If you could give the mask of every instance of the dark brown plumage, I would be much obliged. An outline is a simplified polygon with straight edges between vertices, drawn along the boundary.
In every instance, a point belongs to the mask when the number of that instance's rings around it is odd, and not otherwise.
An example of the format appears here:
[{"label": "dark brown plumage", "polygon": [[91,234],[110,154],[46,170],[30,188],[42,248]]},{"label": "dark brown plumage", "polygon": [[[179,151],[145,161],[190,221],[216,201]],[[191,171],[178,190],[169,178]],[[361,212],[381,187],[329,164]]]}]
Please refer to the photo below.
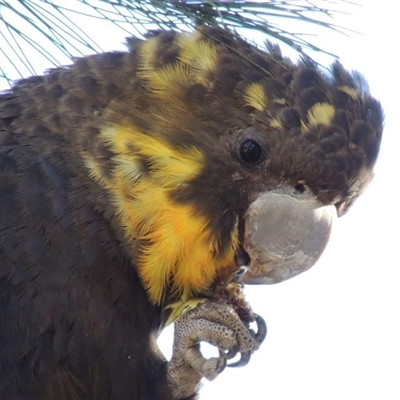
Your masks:
[{"label": "dark brown plumage", "polygon": [[[378,152],[382,130],[381,106],[360,85],[360,80],[335,63],[330,77],[325,76],[308,60],[295,65],[282,57],[276,47],[264,53],[223,31],[213,28],[202,28],[197,35],[185,36],[170,32],[156,33],[144,43],[136,39],[129,40],[130,52],[105,53],[76,60],[73,65],[18,82],[14,88],[0,97],[0,398],[13,400],[76,399],[172,399],[166,376],[166,363],[155,344],[164,307],[172,302],[212,294],[212,283],[222,275],[233,272],[236,248],[242,243],[245,212],[260,193],[288,187],[299,193],[307,190],[324,205],[334,205],[342,215],[370,180]],[[141,215],[146,202],[138,195],[156,181],[151,199],[160,206],[166,202],[193,212],[200,231],[207,235],[212,270],[189,271],[186,276],[195,282],[199,274],[210,278],[197,284],[181,284],[175,276],[176,261],[172,256],[165,280],[153,277],[144,255],[156,250],[159,225],[150,225],[151,214]],[[253,164],[251,148],[248,162],[243,157],[243,144],[247,139],[261,148],[260,156]],[[140,146],[142,137],[155,139],[164,150],[155,156],[158,150]],[[186,163],[191,173],[179,169],[171,160],[191,153]],[[159,163],[164,155],[172,172],[166,178]],[[127,126],[136,140],[125,144],[126,133],[117,136]],[[126,201],[139,202],[137,208],[126,211]],[[183,256],[189,260],[193,247]]]}]

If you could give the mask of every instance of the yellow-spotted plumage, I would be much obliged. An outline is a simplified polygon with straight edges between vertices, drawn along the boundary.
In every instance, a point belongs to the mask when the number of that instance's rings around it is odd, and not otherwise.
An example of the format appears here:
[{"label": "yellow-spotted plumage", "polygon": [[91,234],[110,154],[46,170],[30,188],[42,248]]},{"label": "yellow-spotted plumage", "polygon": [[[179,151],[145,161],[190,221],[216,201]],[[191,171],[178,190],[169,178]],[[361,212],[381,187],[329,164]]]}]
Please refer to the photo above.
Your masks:
[{"label": "yellow-spotted plumage", "polygon": [[258,83],[252,83],[245,89],[244,94],[244,100],[246,101],[246,105],[250,106],[260,111],[262,111],[266,108],[267,104],[267,100],[265,92],[263,86]]},{"label": "yellow-spotted plumage", "polygon": [[335,108],[331,104],[327,103],[317,103],[308,110],[307,117],[307,121],[305,124],[303,121],[303,125],[306,129],[323,125],[328,126],[332,122],[335,112]]},{"label": "yellow-spotted plumage", "polygon": [[156,38],[152,38],[145,42],[139,51],[140,58],[139,65],[138,76],[144,79],[149,89],[159,98],[165,100],[176,100],[172,96],[178,96],[184,94],[187,88],[196,83],[205,85],[207,87],[210,83],[209,74],[216,68],[217,58],[217,49],[207,41],[198,33],[177,35],[173,43],[177,50],[177,61],[160,66],[159,61],[156,56],[157,52],[162,43],[158,42]]},{"label": "yellow-spotted plumage", "polygon": [[[177,398],[170,385],[171,381],[180,391],[190,380],[196,388],[205,364],[196,354],[197,340],[233,340],[228,354],[238,351],[250,355],[254,337],[237,315],[246,305],[234,289],[221,297],[225,288],[250,265],[248,273],[263,274],[273,281],[290,275],[270,273],[270,244],[276,239],[279,254],[295,243],[284,211],[296,204],[298,217],[309,205],[334,206],[341,216],[370,181],[382,133],[381,107],[360,84],[362,80],[345,71],[340,64],[333,65],[329,78],[307,59],[295,64],[284,58],[275,46],[262,51],[222,29],[203,26],[191,33],[157,32],[142,40],[130,38],[128,51],[99,54],[75,60],[73,64],[17,83],[9,92],[0,94],[0,332],[0,398],[28,400],[58,399],[91,399],[172,400]],[[157,349],[156,337],[164,326],[201,303],[205,303],[180,319],[171,370]],[[301,256],[315,224],[304,226],[305,241],[299,240]],[[280,208],[278,199],[294,197]],[[196,361],[186,365],[186,355]]]},{"label": "yellow-spotted plumage", "polygon": [[[227,238],[222,252],[220,234],[211,225],[209,212],[204,212],[194,198],[189,201],[178,201],[176,194],[202,179],[207,186],[207,167],[217,158],[224,160],[226,149],[219,150],[213,141],[218,135],[225,134],[225,124],[231,119],[232,129],[259,124],[258,120],[262,121],[266,136],[281,131],[294,132],[296,128],[305,138],[313,132],[322,135],[321,126],[329,127],[341,113],[331,94],[322,92],[321,77],[310,67],[299,68],[282,60],[280,54],[267,56],[267,65],[256,66],[261,53],[250,47],[242,46],[243,58],[238,57],[236,50],[230,51],[236,44],[234,38],[218,37],[220,32],[204,29],[193,33],[169,34],[151,37],[136,46],[136,81],[142,95],[140,109],[134,102],[131,109],[120,110],[111,106],[106,114],[97,139],[111,152],[112,167],[104,171],[101,159],[88,152],[83,153],[87,168],[94,180],[108,191],[119,224],[122,228],[140,277],[152,303],[168,305],[170,301],[181,310],[194,298],[204,295],[218,278],[233,270],[235,250],[239,242],[239,234],[236,228],[237,216],[230,218],[229,229],[224,234]],[[335,89],[353,101],[358,101],[359,91],[345,80]],[[295,85],[302,85],[301,72],[310,81],[304,101],[297,98]],[[312,180],[305,175],[295,171],[296,181],[308,183]],[[226,166],[233,176],[235,168],[229,164],[235,159],[230,156]],[[286,86],[291,80],[295,82],[289,90]],[[214,191],[206,186],[203,191]],[[317,89],[312,87],[314,79]]]},{"label": "yellow-spotted plumage", "polygon": [[[232,261],[238,241],[236,233],[232,233],[230,250],[223,254],[219,254],[215,238],[205,217],[199,213],[194,205],[180,204],[173,199],[173,192],[189,183],[201,173],[204,166],[204,155],[196,148],[175,149],[161,138],[143,134],[136,128],[119,125],[102,129],[100,135],[102,140],[114,154],[115,167],[110,171],[108,177],[102,176],[95,159],[87,156],[87,165],[91,174],[110,194],[119,222],[132,249],[137,249],[136,242],[140,243],[140,257],[133,252],[131,256],[138,264],[138,272],[148,292],[150,300],[156,304],[162,303],[168,288],[181,302],[185,302],[195,295],[206,291],[223,271],[232,267]],[[144,161],[150,166],[147,171],[141,163]]]}]

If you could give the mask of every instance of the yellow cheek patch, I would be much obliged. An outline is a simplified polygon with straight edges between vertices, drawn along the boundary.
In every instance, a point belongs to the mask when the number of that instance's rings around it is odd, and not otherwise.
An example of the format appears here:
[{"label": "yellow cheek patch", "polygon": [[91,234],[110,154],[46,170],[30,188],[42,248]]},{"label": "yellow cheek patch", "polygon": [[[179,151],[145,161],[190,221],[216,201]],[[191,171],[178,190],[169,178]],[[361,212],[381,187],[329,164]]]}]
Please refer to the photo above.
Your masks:
[{"label": "yellow cheek patch", "polygon": [[245,90],[243,96],[246,105],[250,106],[262,112],[266,107],[267,103],[267,98],[263,86],[258,83],[251,83]]},{"label": "yellow cheek patch", "polygon": [[[87,158],[87,165],[93,177],[110,192],[118,221],[124,230],[126,239],[132,246],[132,256],[137,265],[137,269],[151,301],[155,304],[161,304],[167,290],[181,300],[185,301],[209,288],[223,269],[231,265],[237,244],[236,233],[232,233],[230,249],[221,256],[218,251],[218,239],[212,232],[208,221],[204,215],[200,214],[195,204],[182,204],[175,201],[173,195],[179,189],[188,184],[202,172],[204,161],[204,155],[196,148],[175,148],[160,138],[144,134],[133,128],[122,126],[103,129],[100,136],[114,154],[114,168],[109,179],[102,179],[99,166],[94,158]],[[137,242],[141,247],[137,258]],[[142,165],[145,158],[148,167]]]}]

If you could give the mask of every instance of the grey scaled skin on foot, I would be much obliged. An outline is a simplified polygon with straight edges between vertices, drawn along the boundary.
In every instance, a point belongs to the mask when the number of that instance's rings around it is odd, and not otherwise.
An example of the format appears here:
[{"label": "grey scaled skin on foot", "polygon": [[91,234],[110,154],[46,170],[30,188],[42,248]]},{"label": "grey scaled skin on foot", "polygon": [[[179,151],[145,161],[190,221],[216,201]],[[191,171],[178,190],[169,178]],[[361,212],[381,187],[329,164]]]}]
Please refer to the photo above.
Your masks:
[{"label": "grey scaled skin on foot", "polygon": [[[253,351],[257,350],[266,335],[266,325],[260,316],[253,317],[258,327],[257,333],[247,327],[247,323],[242,321],[232,305],[208,299],[206,302],[187,312],[175,322],[173,354],[168,367],[168,378],[175,399],[184,399],[194,394],[198,389],[200,382],[203,377],[209,380],[213,380],[224,370],[227,365],[234,367],[246,365]],[[200,342],[206,342],[215,346],[219,349],[219,357],[205,358],[200,351]],[[240,354],[240,360],[229,365],[227,360],[236,356]]]}]

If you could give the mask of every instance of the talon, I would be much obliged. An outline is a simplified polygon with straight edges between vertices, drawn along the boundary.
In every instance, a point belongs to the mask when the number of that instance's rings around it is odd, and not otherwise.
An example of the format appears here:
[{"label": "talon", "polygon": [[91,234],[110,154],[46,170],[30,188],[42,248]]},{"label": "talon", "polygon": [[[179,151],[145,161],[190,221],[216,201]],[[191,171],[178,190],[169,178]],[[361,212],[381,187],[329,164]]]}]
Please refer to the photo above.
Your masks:
[{"label": "talon", "polygon": [[[257,323],[257,333],[248,327],[250,321],[242,320],[233,305],[209,301],[197,306],[180,317],[175,323],[173,353],[168,366],[168,381],[174,392],[174,398],[185,398],[196,391],[202,378],[212,381],[227,367],[237,367],[244,366],[249,362],[252,352],[258,348],[258,344],[266,337],[266,325],[263,319],[257,315],[251,314],[251,320]],[[210,343],[218,348],[219,353],[218,357],[205,358],[202,354],[200,348],[200,342]],[[228,359],[231,359],[240,352],[240,358],[237,362],[228,363]]]},{"label": "talon", "polygon": [[260,315],[256,314],[255,315],[255,320],[257,324],[257,332],[255,335],[255,340],[259,346],[263,341],[264,341],[267,335],[267,325],[265,321]]},{"label": "talon", "polygon": [[231,359],[235,357],[239,350],[239,347],[236,345],[235,347],[231,348],[228,352],[224,353],[226,358],[229,359]]},{"label": "talon", "polygon": [[227,364],[227,357],[225,353],[221,350],[219,348],[219,362],[217,368],[216,367],[216,372],[219,374],[226,368]]},{"label": "talon", "polygon": [[251,356],[252,351],[248,351],[244,353],[241,353],[241,358],[237,361],[233,363],[226,365],[229,367],[235,368],[236,367],[242,367],[248,364],[249,361]]}]

